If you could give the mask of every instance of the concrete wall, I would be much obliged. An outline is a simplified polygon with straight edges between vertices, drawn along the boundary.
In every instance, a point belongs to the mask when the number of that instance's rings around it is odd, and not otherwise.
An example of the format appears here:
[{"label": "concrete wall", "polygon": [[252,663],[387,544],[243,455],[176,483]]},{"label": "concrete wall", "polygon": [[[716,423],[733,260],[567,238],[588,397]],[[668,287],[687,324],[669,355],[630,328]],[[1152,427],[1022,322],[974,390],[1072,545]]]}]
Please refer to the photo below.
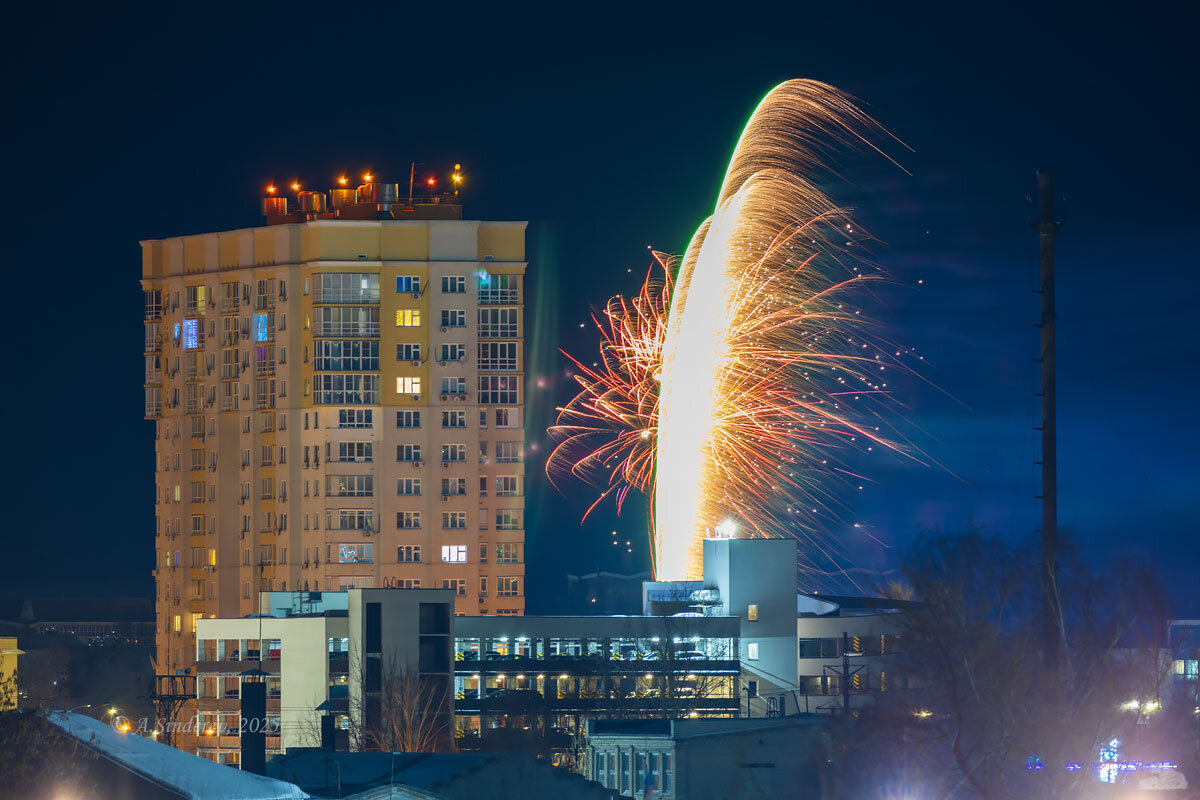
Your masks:
[{"label": "concrete wall", "polygon": [[[797,604],[796,541],[788,539],[706,539],[704,543],[705,587],[720,591],[720,613],[740,620],[740,657],[745,672],[760,683],[760,693],[770,690],[791,691],[797,689],[796,612]],[[758,658],[751,660],[750,655],[751,644],[758,644]],[[750,619],[751,606],[755,607],[756,619]]]}]

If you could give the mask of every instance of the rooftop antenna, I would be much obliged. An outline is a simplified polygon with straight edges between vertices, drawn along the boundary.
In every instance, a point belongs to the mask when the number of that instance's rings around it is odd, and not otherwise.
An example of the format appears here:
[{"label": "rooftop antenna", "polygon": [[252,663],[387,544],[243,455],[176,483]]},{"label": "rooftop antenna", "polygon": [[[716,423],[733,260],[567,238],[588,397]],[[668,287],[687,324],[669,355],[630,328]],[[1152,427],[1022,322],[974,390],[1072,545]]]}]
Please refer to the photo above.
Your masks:
[{"label": "rooftop antenna", "polygon": [[1056,407],[1055,306],[1054,261],[1056,235],[1063,223],[1054,216],[1054,174],[1048,171],[1038,171],[1038,218],[1030,222],[1039,235],[1041,316],[1038,326],[1041,333],[1041,387],[1042,423],[1039,429],[1042,435],[1042,459],[1037,462],[1042,468],[1042,522],[1041,531],[1045,660],[1048,667],[1055,667],[1058,663],[1060,644],[1061,612],[1057,588],[1058,565]]},{"label": "rooftop antenna", "polygon": [[408,208],[414,208],[414,190],[415,168],[418,164],[424,162],[411,162],[410,169],[409,195],[408,198]]}]

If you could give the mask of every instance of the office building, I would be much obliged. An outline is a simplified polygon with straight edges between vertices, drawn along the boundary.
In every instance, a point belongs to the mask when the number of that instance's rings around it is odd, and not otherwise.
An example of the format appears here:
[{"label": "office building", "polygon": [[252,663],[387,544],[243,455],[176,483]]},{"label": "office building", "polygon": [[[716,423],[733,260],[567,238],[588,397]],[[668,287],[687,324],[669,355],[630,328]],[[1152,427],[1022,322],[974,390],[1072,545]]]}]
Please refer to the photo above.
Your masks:
[{"label": "office building", "polygon": [[429,717],[424,723],[427,749],[451,750],[451,637],[454,595],[451,590],[401,590],[355,589],[344,592],[270,592],[261,598],[265,614],[239,619],[202,619],[197,624],[197,755],[232,766],[240,763],[242,743],[241,691],[246,682],[266,682],[266,757],[291,749],[322,746],[322,717],[330,717],[327,743],[336,750],[393,749],[384,719],[396,694],[412,689],[402,700],[420,698]]},{"label": "office building", "polygon": [[397,185],[370,181],[358,187],[264,199],[265,226],[141,242],[144,303],[145,418],[154,422],[157,666],[161,674],[192,669],[200,618],[240,618],[256,612],[262,591],[319,591],[377,587],[450,589],[457,614],[521,615],[524,610],[524,222],[464,221],[455,194],[402,198]]}]

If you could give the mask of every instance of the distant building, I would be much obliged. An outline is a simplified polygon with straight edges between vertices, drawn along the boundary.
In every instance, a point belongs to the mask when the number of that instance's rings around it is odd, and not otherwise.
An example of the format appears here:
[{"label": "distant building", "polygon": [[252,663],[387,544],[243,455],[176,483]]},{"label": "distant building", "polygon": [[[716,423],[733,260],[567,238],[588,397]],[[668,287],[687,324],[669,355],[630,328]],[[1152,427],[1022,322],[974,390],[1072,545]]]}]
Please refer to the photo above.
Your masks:
[{"label": "distant building", "polygon": [[115,593],[112,586],[84,584],[8,586],[0,594],[0,630],[11,635],[41,634],[77,637],[87,645],[124,645],[153,646],[155,641],[154,602],[150,596],[123,596]]},{"label": "distant building", "polygon": [[1170,693],[1174,699],[1200,707],[1200,619],[1175,619],[1169,621],[1167,651],[1171,660],[1171,680]]},{"label": "distant building", "polygon": [[240,699],[243,683],[263,679],[267,685],[267,754],[278,754],[289,748],[318,746],[321,742],[321,716],[333,716],[334,747],[341,750],[363,747],[380,714],[381,693],[395,672],[411,671],[443,700],[438,711],[444,718],[438,726],[444,733],[448,748],[451,729],[451,624],[454,593],[448,590],[359,590],[345,592],[269,593],[262,602],[268,614],[237,619],[204,619],[197,623],[197,754],[222,764],[237,765],[241,761]]},{"label": "distant building", "polygon": [[820,736],[821,718],[809,714],[780,719],[592,720],[588,726],[588,777],[625,796],[645,800],[726,800],[730,798],[821,798],[819,766],[824,759]]},{"label": "distant building", "polygon": [[583,575],[567,575],[567,599],[563,614],[591,615],[639,614],[641,607],[642,583],[651,579],[650,573],[623,574],[606,572],[599,572]]}]

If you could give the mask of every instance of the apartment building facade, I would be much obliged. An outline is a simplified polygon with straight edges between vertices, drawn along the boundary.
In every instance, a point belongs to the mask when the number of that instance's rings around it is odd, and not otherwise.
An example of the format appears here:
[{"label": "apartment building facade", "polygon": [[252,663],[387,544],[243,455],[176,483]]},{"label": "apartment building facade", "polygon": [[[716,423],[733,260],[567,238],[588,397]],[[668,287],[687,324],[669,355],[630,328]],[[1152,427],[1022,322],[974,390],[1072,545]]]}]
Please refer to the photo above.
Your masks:
[{"label": "apartment building facade", "polygon": [[155,423],[157,663],[160,674],[194,667],[197,620],[258,614],[259,592],[387,587],[452,589],[457,614],[521,615],[524,610],[524,223],[460,220],[461,209],[436,208],[430,219],[409,207],[398,217],[365,203],[332,212],[270,215],[263,227],[142,242],[145,313],[145,418]]}]

